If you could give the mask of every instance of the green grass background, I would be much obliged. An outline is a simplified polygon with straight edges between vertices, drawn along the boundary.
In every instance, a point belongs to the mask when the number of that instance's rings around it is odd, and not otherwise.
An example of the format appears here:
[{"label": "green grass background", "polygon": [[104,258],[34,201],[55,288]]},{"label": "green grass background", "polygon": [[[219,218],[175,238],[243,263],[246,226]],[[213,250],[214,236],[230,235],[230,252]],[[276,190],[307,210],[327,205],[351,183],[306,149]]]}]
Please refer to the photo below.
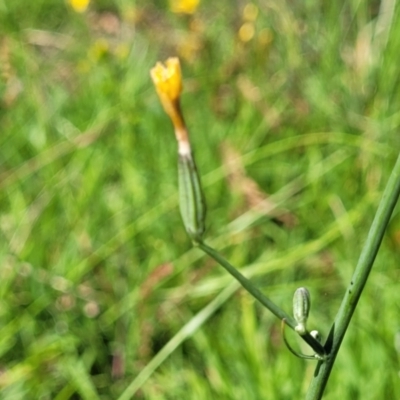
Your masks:
[{"label": "green grass background", "polygon": [[[86,14],[75,13],[63,0],[0,1],[0,399],[200,399],[302,399],[317,363],[296,359],[285,347],[280,332],[280,322],[235,285],[223,270],[191,245],[181,223],[177,201],[176,150],[171,124],[163,112],[149,77],[149,69],[159,60],[179,55],[184,75],[183,107],[203,181],[208,205],[207,239],[232,263],[238,266],[274,301],[290,313],[293,293],[298,286],[308,286],[312,297],[310,325],[326,336],[352,273],[385,184],[400,147],[400,8],[394,0],[341,2],[258,0],[249,7],[246,1],[202,1],[194,16],[173,14],[165,1],[93,0]],[[400,399],[400,293],[399,274],[400,216],[396,211],[373,270],[339,354],[324,399]],[[257,195],[276,205],[274,215],[259,209],[239,181],[229,180],[222,148],[229,146],[238,157],[234,163],[245,171],[247,184],[255,186]],[[249,41],[241,41],[239,33],[244,23],[254,34]],[[288,331],[289,342],[298,349],[303,345]]]}]

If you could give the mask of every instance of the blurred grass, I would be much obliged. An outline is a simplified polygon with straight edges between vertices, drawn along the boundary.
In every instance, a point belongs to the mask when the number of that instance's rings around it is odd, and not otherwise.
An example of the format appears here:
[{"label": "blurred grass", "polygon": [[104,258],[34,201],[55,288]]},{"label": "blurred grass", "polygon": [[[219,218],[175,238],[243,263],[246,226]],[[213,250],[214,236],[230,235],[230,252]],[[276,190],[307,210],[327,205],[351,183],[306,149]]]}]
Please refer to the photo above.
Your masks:
[{"label": "blurred grass", "polygon": [[[194,15],[173,14],[166,2],[93,0],[85,13],[77,14],[64,2],[44,0],[32,2],[0,2],[0,205],[0,356],[0,385],[3,399],[118,399],[170,339],[177,344],[138,387],[134,399],[224,399],[299,398],[305,391],[316,364],[296,359],[283,346],[279,323],[240,290],[225,296],[230,278],[197,249],[192,249],[181,223],[177,207],[175,146],[172,130],[151,86],[148,72],[155,62],[174,54],[181,57],[185,80],[183,105],[206,189],[209,240],[289,313],[294,289],[305,284],[314,298],[310,324],[326,334],[354,267],[381,193],[400,146],[400,99],[398,61],[400,38],[399,8],[392,0],[340,3],[263,1],[234,3],[224,0],[215,3],[203,1]],[[399,270],[400,218],[397,210],[334,370],[325,398],[399,398]],[[188,337],[175,336],[186,323],[192,328]],[[208,315],[205,324],[198,316]]]}]

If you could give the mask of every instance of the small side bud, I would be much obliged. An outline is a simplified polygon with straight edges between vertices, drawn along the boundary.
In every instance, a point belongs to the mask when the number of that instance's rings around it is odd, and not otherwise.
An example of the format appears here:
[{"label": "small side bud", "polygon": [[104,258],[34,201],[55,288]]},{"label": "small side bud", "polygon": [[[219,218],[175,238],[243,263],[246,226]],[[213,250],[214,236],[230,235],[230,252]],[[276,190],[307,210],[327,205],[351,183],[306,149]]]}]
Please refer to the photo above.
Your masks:
[{"label": "small side bud", "polygon": [[307,331],[306,326],[307,321],[311,305],[310,293],[306,288],[302,287],[296,290],[294,294],[293,301],[293,314],[296,321],[298,325],[294,328],[300,335],[304,335]]}]

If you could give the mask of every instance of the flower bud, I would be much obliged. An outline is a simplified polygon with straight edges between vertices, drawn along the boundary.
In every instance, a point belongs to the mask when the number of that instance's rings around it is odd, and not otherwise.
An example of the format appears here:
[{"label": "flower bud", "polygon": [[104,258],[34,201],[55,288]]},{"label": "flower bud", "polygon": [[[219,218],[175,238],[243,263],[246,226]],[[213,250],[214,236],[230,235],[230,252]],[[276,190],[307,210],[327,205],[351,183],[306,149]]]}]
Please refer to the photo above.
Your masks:
[{"label": "flower bud", "polygon": [[166,60],[165,64],[158,62],[155,67],[151,69],[150,74],[163,107],[173,124],[178,145],[179,198],[179,203],[181,214],[185,228],[191,239],[195,242],[200,242],[205,229],[205,203],[200,180],[192,153],[187,129],[180,106],[180,97],[182,90],[182,77],[179,59],[175,57]]},{"label": "flower bud", "polygon": [[306,288],[302,287],[296,290],[293,299],[293,314],[298,326],[295,327],[295,329],[300,335],[304,335],[306,332],[306,324],[308,317],[311,305],[310,294]]}]

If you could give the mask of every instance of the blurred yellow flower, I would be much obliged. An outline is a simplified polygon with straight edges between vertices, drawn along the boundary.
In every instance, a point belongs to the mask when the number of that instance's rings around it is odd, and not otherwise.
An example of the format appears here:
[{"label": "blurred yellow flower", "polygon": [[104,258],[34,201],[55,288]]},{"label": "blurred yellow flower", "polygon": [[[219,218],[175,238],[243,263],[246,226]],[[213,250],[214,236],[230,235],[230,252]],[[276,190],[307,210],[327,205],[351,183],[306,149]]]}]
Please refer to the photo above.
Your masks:
[{"label": "blurred yellow flower", "polygon": [[257,6],[252,3],[247,3],[243,10],[243,19],[246,21],[253,22],[257,19],[258,13],[259,11]]},{"label": "blurred yellow flower", "polygon": [[150,74],[161,102],[166,113],[171,119],[175,129],[175,133],[178,141],[187,141],[187,136],[186,129],[181,111],[179,102],[182,89],[182,77],[179,59],[175,57],[166,59],[165,65],[159,62],[157,62],[156,66],[150,70]]},{"label": "blurred yellow flower", "polygon": [[170,8],[172,12],[177,13],[193,14],[197,9],[198,6],[200,2],[200,0],[170,0]]},{"label": "blurred yellow flower", "polygon": [[103,58],[108,53],[110,49],[110,45],[106,39],[99,39],[94,42],[94,44],[89,48],[88,55],[89,53],[89,58],[95,62],[97,62]]},{"label": "blurred yellow flower", "polygon": [[240,28],[238,33],[239,37],[242,42],[247,42],[251,40],[254,36],[255,32],[255,28],[253,24],[248,22],[245,22]]},{"label": "blurred yellow flower", "polygon": [[77,12],[81,13],[85,12],[89,4],[90,0],[69,0],[69,2],[72,8]]}]

